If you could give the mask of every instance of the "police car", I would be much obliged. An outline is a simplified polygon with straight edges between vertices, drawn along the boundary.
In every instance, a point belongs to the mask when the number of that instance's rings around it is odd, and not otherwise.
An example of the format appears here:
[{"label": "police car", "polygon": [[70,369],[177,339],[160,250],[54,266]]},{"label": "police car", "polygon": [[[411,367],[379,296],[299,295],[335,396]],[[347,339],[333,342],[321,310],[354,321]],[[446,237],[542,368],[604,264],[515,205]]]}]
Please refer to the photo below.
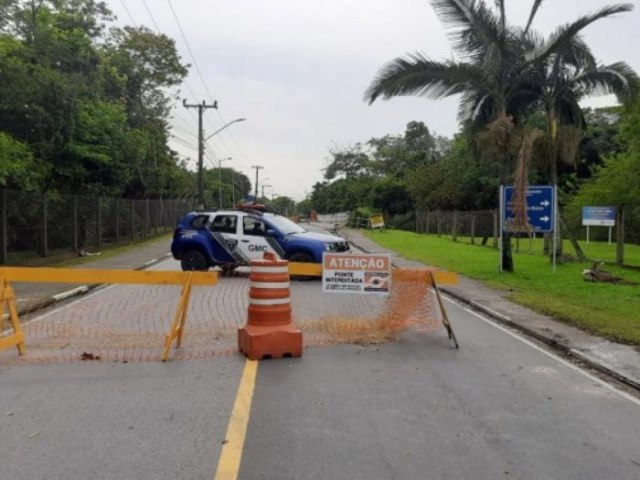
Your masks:
[{"label": "police car", "polygon": [[267,212],[263,206],[252,204],[228,210],[196,211],[187,214],[179,223],[175,231],[171,248],[173,257],[181,262],[182,269],[186,271],[205,270],[213,266],[219,266],[225,274],[242,265],[248,265],[252,259],[262,258],[265,252],[273,252],[279,257],[294,262],[322,263],[322,252],[346,252],[350,250],[348,242],[343,238],[329,234],[310,232],[283,216]]}]

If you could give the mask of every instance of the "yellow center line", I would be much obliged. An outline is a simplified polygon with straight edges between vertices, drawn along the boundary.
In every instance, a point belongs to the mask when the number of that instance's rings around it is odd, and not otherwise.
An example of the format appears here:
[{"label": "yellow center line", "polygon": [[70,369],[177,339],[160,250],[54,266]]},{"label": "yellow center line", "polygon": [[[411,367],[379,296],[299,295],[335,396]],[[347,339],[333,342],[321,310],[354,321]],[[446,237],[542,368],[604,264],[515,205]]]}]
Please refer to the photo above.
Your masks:
[{"label": "yellow center line", "polygon": [[250,413],[258,365],[258,361],[247,360],[243,372],[228,427],[224,443],[218,464],[214,480],[237,480],[243,449]]}]

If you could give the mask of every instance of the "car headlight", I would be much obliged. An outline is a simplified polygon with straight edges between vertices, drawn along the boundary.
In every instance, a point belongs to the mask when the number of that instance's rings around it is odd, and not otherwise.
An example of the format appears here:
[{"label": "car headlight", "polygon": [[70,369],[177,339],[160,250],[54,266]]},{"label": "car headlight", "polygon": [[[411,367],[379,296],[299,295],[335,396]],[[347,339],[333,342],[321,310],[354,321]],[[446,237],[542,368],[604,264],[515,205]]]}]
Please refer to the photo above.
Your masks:
[{"label": "car headlight", "polygon": [[333,252],[337,250],[337,244],[333,243],[325,243],[324,246],[324,250],[328,252]]}]

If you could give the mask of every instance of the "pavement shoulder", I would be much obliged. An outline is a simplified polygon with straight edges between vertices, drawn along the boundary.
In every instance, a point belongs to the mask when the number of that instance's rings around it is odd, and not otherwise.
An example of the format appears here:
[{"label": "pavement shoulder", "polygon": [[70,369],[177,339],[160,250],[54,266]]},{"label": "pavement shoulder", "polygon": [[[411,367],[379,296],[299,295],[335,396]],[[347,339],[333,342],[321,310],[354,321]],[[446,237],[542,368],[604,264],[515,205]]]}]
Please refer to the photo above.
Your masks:
[{"label": "pavement shoulder", "polygon": [[[170,240],[165,236],[139,246],[134,246],[119,254],[107,257],[96,256],[90,261],[71,268],[114,269],[139,270],[147,268],[166,259],[170,256]],[[84,294],[101,285],[75,285],[63,283],[15,283],[14,288],[16,293],[18,314],[23,315],[34,312],[75,296]]]},{"label": "pavement shoulder", "polygon": [[[443,292],[463,303],[503,324],[523,332],[568,356],[575,358],[635,388],[640,389],[640,351],[637,347],[613,342],[590,334],[582,330],[509,301],[506,292],[490,288],[475,280],[460,276],[459,285],[440,287]],[[396,253],[384,248],[372,241],[356,229],[340,228],[339,233],[357,247],[369,253],[391,253],[394,265],[408,268],[426,266],[419,262],[405,259]]]}]

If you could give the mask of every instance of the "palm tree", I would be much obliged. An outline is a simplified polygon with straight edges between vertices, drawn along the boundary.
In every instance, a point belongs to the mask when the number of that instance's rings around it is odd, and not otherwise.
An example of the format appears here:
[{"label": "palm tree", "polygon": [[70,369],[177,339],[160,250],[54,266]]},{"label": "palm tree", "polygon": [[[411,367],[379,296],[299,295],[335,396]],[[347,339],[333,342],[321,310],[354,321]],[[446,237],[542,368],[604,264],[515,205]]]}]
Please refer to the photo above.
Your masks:
[{"label": "palm tree", "polygon": [[[389,99],[396,96],[412,95],[436,99],[462,94],[458,114],[459,121],[474,120],[477,124],[484,125],[494,122],[496,134],[496,146],[500,149],[499,176],[501,184],[507,183],[510,177],[512,156],[509,150],[509,137],[512,131],[513,119],[520,112],[520,106],[532,101],[534,94],[522,82],[527,63],[521,37],[508,27],[505,12],[505,0],[496,0],[498,13],[488,8],[484,1],[468,0],[431,0],[432,5],[443,24],[450,29],[448,34],[453,50],[461,60],[434,61],[420,51],[394,59],[382,67],[366,91],[365,98],[370,104],[380,98]],[[513,271],[509,234],[503,237],[503,270]],[[531,18],[536,14],[532,11]]]},{"label": "palm tree", "polygon": [[[531,18],[524,32],[524,36],[529,58],[532,59],[529,81],[533,82],[539,91],[539,98],[544,108],[547,118],[547,133],[554,143],[557,139],[558,125],[572,125],[579,128],[584,127],[584,118],[579,102],[585,98],[596,95],[615,94],[620,98],[631,93],[638,82],[638,78],[634,71],[624,62],[618,62],[607,66],[598,64],[591,51],[580,35],[583,29],[598,20],[616,14],[631,11],[634,6],[630,4],[619,4],[603,8],[596,12],[582,17],[575,21],[559,28],[545,41],[530,31]],[[557,184],[557,162],[551,161],[550,180],[552,184]],[[535,5],[539,6],[543,0],[537,0]]]},{"label": "palm tree", "polygon": [[[449,30],[449,39],[460,60],[433,61],[422,52],[416,52],[394,59],[381,68],[365,93],[365,99],[371,104],[379,98],[389,99],[398,96],[420,96],[436,99],[462,94],[458,115],[460,121],[471,120],[486,125],[493,122],[499,134],[496,143],[502,144],[499,179],[501,184],[506,184],[510,178],[512,157],[504,133],[509,131],[508,127],[523,109],[538,100],[544,101],[545,85],[540,80],[544,65],[552,64],[555,77],[562,78],[561,66],[578,62],[580,52],[584,53],[586,45],[578,38],[582,29],[599,19],[633,9],[630,4],[614,5],[582,17],[572,23],[560,28],[545,42],[539,42],[530,28],[543,0],[534,0],[526,27],[518,31],[508,25],[505,13],[505,0],[495,0],[497,12],[488,7],[483,0],[430,0],[438,16]],[[571,101],[571,96],[558,90],[557,101],[548,104],[556,108],[548,110],[554,114],[577,113],[577,101],[584,96],[578,89],[574,91],[575,102]],[[604,71],[588,77],[581,76],[585,70],[577,70],[576,84],[586,90],[612,84],[604,79]],[[503,270],[513,271],[509,235],[503,235]]]},{"label": "palm tree", "polygon": [[[559,143],[558,132],[561,127],[571,126],[581,130],[584,126],[584,116],[579,102],[587,97],[606,94],[615,94],[621,100],[637,88],[639,81],[635,72],[625,62],[619,62],[609,65],[602,65],[597,62],[589,47],[579,34],[583,29],[598,20],[618,13],[629,12],[633,7],[630,3],[606,7],[594,13],[583,16],[571,23],[560,27],[546,41],[531,31],[532,17],[529,21],[523,33],[523,42],[527,45],[529,58],[534,58],[528,80],[539,93],[539,101],[543,106],[547,120],[546,152],[550,184],[557,187],[558,183],[558,162],[563,160],[559,154]],[[543,0],[537,0],[534,8],[538,8]],[[576,145],[580,136],[574,135]],[[559,228],[555,228],[554,233],[557,237]],[[580,256],[580,248],[574,243]],[[562,242],[558,242],[560,252]]]}]

